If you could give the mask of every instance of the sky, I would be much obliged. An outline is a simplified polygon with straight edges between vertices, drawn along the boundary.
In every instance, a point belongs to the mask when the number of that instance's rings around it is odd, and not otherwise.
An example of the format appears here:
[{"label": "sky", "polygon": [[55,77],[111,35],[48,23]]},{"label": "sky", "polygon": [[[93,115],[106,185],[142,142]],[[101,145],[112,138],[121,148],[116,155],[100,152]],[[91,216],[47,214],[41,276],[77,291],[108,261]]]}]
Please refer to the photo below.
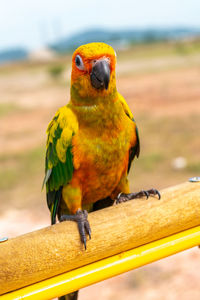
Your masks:
[{"label": "sky", "polygon": [[64,37],[68,37],[73,34],[87,29],[98,28],[118,29],[133,28],[163,27],[186,26],[200,28],[200,0],[109,0],[84,0],[80,1],[76,0],[0,0],[0,50],[12,47],[24,47],[29,50],[40,49],[46,44],[50,43]]}]

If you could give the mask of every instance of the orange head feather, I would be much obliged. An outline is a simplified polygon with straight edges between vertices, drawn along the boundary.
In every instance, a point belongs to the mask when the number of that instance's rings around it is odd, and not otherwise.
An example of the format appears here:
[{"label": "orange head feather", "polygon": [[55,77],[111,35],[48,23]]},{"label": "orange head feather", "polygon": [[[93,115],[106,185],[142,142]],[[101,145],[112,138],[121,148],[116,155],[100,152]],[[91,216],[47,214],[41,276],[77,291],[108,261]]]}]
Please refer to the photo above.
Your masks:
[{"label": "orange head feather", "polygon": [[[71,89],[71,98],[72,102],[76,102],[77,105],[86,105],[85,101],[89,105],[95,104],[93,99],[105,98],[105,97],[114,95],[116,91],[115,66],[116,62],[116,53],[112,47],[104,43],[90,43],[85,45],[80,46],[74,53],[72,57]],[[88,102],[92,101],[92,103]]]}]

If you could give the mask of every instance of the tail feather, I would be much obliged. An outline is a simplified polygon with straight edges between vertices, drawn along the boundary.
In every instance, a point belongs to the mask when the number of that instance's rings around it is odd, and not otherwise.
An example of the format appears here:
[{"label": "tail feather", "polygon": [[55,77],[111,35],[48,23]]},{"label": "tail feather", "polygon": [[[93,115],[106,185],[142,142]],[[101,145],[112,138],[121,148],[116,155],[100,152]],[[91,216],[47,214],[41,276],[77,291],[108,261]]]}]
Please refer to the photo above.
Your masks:
[{"label": "tail feather", "polygon": [[61,296],[63,297],[59,297],[58,300],[77,300],[78,298],[78,292],[80,291],[76,291],[67,295]]},{"label": "tail feather", "polygon": [[[95,203],[94,203],[93,207],[93,211],[99,210],[104,208],[107,207],[112,206],[114,201],[109,197],[106,198],[101,200],[100,200]],[[78,298],[78,292],[80,291],[76,291],[74,292],[69,294],[58,298],[58,300],[77,300]]]}]

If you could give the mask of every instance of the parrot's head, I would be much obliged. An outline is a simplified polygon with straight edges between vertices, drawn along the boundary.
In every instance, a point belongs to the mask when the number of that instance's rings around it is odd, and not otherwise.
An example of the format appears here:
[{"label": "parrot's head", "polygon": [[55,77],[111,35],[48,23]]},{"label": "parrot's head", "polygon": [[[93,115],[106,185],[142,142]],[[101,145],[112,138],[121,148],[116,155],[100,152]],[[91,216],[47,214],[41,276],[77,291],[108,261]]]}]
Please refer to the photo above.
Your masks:
[{"label": "parrot's head", "polygon": [[76,104],[81,105],[90,105],[94,104],[95,100],[109,96],[113,97],[116,92],[115,66],[116,62],[116,54],[112,47],[104,43],[91,43],[84,45],[80,46],[74,53],[72,59],[71,87],[71,98],[76,100]]}]

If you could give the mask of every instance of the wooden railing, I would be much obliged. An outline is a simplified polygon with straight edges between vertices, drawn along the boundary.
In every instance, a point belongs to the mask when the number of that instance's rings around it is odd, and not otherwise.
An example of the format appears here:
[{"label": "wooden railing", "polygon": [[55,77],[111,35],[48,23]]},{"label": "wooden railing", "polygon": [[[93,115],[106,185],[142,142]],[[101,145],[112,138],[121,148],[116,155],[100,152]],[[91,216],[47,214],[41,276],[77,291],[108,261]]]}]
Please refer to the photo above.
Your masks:
[{"label": "wooden railing", "polygon": [[200,244],[200,183],[193,183],[189,182],[163,190],[161,201],[156,198],[134,200],[95,212],[89,214],[89,219],[92,230],[92,239],[87,242],[87,250],[85,251],[80,242],[77,226],[74,222],[65,222],[58,224],[8,240],[0,245],[0,299],[49,299],[54,298],[138,267]]}]

